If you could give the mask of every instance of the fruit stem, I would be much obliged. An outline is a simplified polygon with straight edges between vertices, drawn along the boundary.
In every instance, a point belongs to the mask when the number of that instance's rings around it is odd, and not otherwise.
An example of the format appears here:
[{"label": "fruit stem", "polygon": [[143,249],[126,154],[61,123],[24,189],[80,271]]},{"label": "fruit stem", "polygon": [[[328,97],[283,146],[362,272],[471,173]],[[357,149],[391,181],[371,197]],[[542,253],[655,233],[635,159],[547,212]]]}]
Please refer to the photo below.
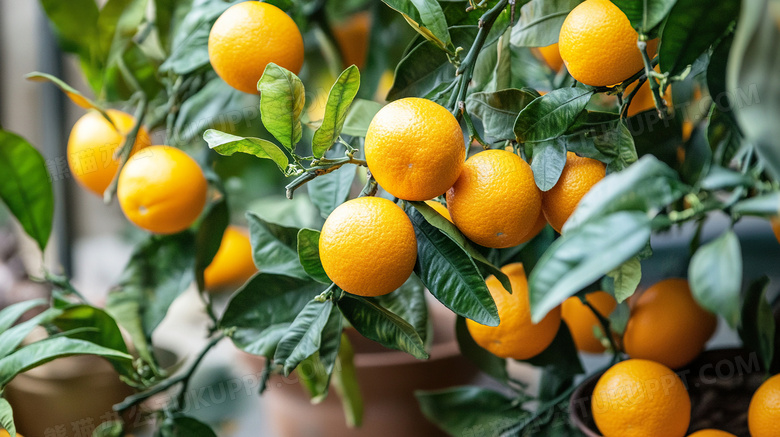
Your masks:
[{"label": "fruit stem", "polygon": [[626,119],[628,110],[631,103],[635,96],[639,90],[644,84],[649,79],[645,77],[641,77],[637,82],[635,88],[631,92],[624,100],[621,107],[620,116],[621,119]]},{"label": "fruit stem", "polygon": [[112,200],[116,192],[119,175],[124,166],[128,160],[135,143],[137,136],[142,124],[147,108],[148,103],[145,94],[139,91],[134,94],[134,97],[138,98],[139,102],[134,115],[135,123],[133,127],[127,135],[124,143],[119,151],[119,164],[118,169],[111,182],[105,191],[103,199],[105,204],[109,204]]},{"label": "fruit stem", "polygon": [[462,100],[458,104],[459,112],[463,117],[469,132],[469,138],[471,142],[476,140],[485,150],[489,149],[489,145],[484,142],[480,137],[475,128],[472,120],[466,109],[465,104]]},{"label": "fruit stem", "polygon": [[367,166],[366,160],[357,159],[351,156],[347,156],[336,160],[323,159],[316,161],[314,165],[309,168],[302,174],[285,187],[286,192],[286,196],[289,200],[293,198],[294,191],[306,183],[316,178],[316,177],[324,175],[336,170],[346,164],[352,164],[362,166]]}]

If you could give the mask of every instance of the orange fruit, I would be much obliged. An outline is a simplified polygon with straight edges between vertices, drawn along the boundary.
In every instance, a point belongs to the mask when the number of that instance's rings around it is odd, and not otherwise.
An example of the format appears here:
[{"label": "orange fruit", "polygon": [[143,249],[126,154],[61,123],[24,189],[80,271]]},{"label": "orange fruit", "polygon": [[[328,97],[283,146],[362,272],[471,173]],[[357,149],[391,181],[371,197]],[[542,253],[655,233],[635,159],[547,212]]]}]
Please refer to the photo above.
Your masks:
[{"label": "orange fruit", "polygon": [[258,271],[253,260],[252,249],[248,231],[244,228],[230,225],[225,229],[220,246],[211,263],[204,271],[205,289],[215,291],[239,287]]},{"label": "orange fruit", "polygon": [[233,5],[220,15],[211,29],[208,39],[208,49],[210,62],[216,73],[228,84],[234,88],[250,94],[258,94],[257,85],[268,63],[274,63],[296,74],[300,71],[304,58],[303,38],[295,22],[279,8],[268,3],[253,1],[247,1]]},{"label": "orange fruit", "polygon": [[[9,437],[10,435],[11,434],[7,431],[2,429],[0,429],[0,437]],[[16,436],[19,437],[23,437],[21,434],[17,433]]]},{"label": "orange fruit", "polygon": [[556,231],[560,233],[566,221],[574,211],[580,201],[591,188],[605,176],[606,168],[604,164],[596,160],[578,156],[572,152],[567,152],[566,163],[558,181],[554,187],[547,191],[542,193],[542,207],[546,220]]},{"label": "orange fruit", "polygon": [[465,156],[465,144],[462,131],[456,119],[447,109],[432,101],[420,98],[404,98],[390,103],[381,109],[374,117],[369,126],[365,140],[364,149],[368,167],[378,183],[392,195],[401,199],[416,201],[424,201],[441,195],[451,187],[460,174]]},{"label": "orange fruit", "polygon": [[560,55],[558,42],[548,46],[535,48],[535,50],[546,64],[554,71],[559,71],[563,65],[563,60]]},{"label": "orange fruit", "polygon": [[775,437],[780,435],[780,375],[775,375],[764,382],[753,395],[748,410],[748,424],[751,437]]},{"label": "orange fruit", "polygon": [[469,332],[477,344],[498,357],[522,360],[531,358],[542,352],[551,344],[559,329],[561,318],[561,308],[557,307],[551,311],[537,324],[532,324],[527,280],[522,263],[514,263],[502,267],[501,271],[508,276],[512,287],[512,294],[505,290],[498,279],[493,276],[487,278],[486,283],[497,307],[500,320],[500,325],[493,327],[482,325],[467,318],[466,322]]},{"label": "orange fruit", "polygon": [[[81,186],[96,194],[101,196],[115,176],[119,168],[119,160],[114,156],[124,143],[126,136],[135,124],[134,116],[118,110],[108,109],[106,113],[114,124],[114,127],[96,110],[89,111],[76,122],[70,133],[67,148],[67,159],[71,174]],[[151,144],[147,130],[141,127],[138,132],[131,154]]]},{"label": "orange fruit", "polygon": [[126,217],[137,226],[155,233],[170,234],[185,230],[197,219],[206,203],[207,189],[207,182],[199,165],[184,152],[172,147],[159,145],[149,147],[132,157],[120,172],[118,183],[117,196],[120,205]]},{"label": "orange fruit", "polygon": [[410,220],[401,208],[387,199],[376,197],[360,197],[346,202],[337,207],[326,220],[322,229],[319,242],[320,256],[324,270],[330,279],[343,290],[350,293],[365,296],[380,296],[391,292],[400,287],[411,275],[416,261],[417,247],[415,232]]},{"label": "orange fruit", "polygon": [[691,406],[690,398],[682,381],[672,370],[661,364],[649,360],[631,359],[614,365],[601,376],[594,389],[592,397],[592,411],[595,422],[604,437],[684,437],[690,422]]},{"label": "orange fruit", "polygon": [[[638,35],[623,12],[609,0],[586,0],[574,8],[565,19],[559,34],[559,46],[560,54],[570,74],[578,81],[591,86],[610,86],[618,84],[644,68],[642,56],[637,46]],[[652,41],[647,44],[649,53],[653,58],[657,41]]]},{"label": "orange fruit", "polygon": [[[645,111],[656,108],[649,82],[645,81],[635,95],[632,100],[628,108],[627,115],[630,117]],[[667,105],[672,105],[671,88],[669,86],[662,97],[665,101]],[[624,98],[627,98],[633,91],[636,87],[637,81],[627,86],[623,94]],[[656,72],[660,72],[659,67],[655,67]],[[684,139],[686,139],[684,133],[683,135]],[[683,128],[685,128],[685,124],[683,124]]]},{"label": "orange fruit", "polygon": [[434,200],[429,200],[424,202],[438,213],[444,217],[452,223],[452,219],[448,210],[446,206],[439,202]]},{"label": "orange fruit", "polygon": [[712,429],[705,429],[693,433],[687,437],[736,437],[735,435],[728,432]]},{"label": "orange fruit", "polygon": [[639,358],[653,360],[674,369],[679,368],[689,363],[701,352],[717,326],[717,318],[699,306],[693,297],[687,280],[676,278],[661,281],[653,285],[634,301],[624,335],[623,342],[626,353],[632,358]]},{"label": "orange fruit", "polygon": [[541,207],[536,220],[530,231],[522,238],[519,244],[525,243],[531,240],[535,237],[547,226],[547,222],[541,209]]},{"label": "orange fruit", "polygon": [[355,14],[346,19],[344,23],[337,24],[332,27],[333,34],[341,52],[343,66],[347,67],[354,64],[360,69],[364,67],[367,55],[371,22],[371,14],[367,11],[363,11]]},{"label": "orange fruit", "polygon": [[534,181],[532,170],[528,164],[514,153],[498,149],[479,152],[467,160],[460,176],[447,193],[447,204],[454,223],[467,237],[476,243],[487,247],[504,248],[519,245],[537,223],[540,207],[541,197]]},{"label": "orange fruit", "polygon": [[780,242],[780,216],[776,216],[771,219],[771,226],[777,240],[779,244]]},{"label": "orange fruit", "polygon": [[[602,326],[598,319],[589,307],[582,303],[579,297],[574,296],[569,298],[562,303],[562,317],[569,328],[576,346],[578,350],[593,353],[601,353],[607,349],[594,334],[594,328],[601,329]],[[586,294],[586,299],[603,317],[607,318],[617,306],[617,303],[611,295],[603,291]]]}]

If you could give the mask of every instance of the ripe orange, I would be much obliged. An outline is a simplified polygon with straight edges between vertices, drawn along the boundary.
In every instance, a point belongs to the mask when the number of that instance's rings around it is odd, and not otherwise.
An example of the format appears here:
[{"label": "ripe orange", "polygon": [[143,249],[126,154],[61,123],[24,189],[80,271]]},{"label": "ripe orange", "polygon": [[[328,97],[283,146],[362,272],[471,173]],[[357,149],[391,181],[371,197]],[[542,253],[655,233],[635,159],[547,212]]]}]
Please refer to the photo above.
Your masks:
[{"label": "ripe orange", "polygon": [[387,199],[376,197],[362,197],[345,202],[336,208],[325,221],[319,240],[320,257],[326,274],[340,288],[350,293],[365,296],[379,296],[392,292],[403,284],[411,275],[416,261],[417,247],[415,232],[410,220],[401,208]]},{"label": "ripe orange", "polygon": [[771,219],[771,226],[777,240],[779,244],[780,242],[780,216],[776,216]]},{"label": "ripe orange", "polygon": [[[112,126],[98,111],[92,110],[83,115],[72,128],[68,141],[67,150],[67,159],[71,174],[81,186],[96,194],[101,196],[113,179],[119,169],[119,160],[114,156],[119,148],[124,144],[126,136],[135,124],[134,116],[118,110],[108,109],[107,114],[116,127]],[[131,154],[150,145],[150,139],[147,131],[142,126],[138,132]]]},{"label": "ripe orange", "polygon": [[258,94],[257,85],[268,63],[274,63],[296,74],[300,71],[304,58],[303,38],[294,21],[280,9],[268,3],[255,1],[246,1],[234,5],[227,9],[216,21],[210,32],[208,40],[208,49],[210,62],[216,73],[232,87],[249,94]]},{"label": "ripe orange", "polygon": [[446,206],[437,201],[433,200],[429,200],[424,202],[438,213],[444,217],[452,223],[452,219],[448,210]]},{"label": "ripe orange", "polygon": [[447,204],[454,223],[467,237],[476,243],[487,247],[504,248],[519,245],[537,223],[540,207],[541,197],[535,183],[530,166],[518,156],[505,150],[494,149],[480,152],[467,159],[460,176],[447,193]]},{"label": "ripe orange", "polygon": [[[3,429],[0,429],[0,437],[8,437],[10,436],[9,432]],[[17,433],[16,436],[19,437],[23,437],[21,434]]]},{"label": "ripe orange", "polygon": [[554,187],[547,191],[542,193],[542,207],[546,220],[556,231],[560,233],[566,221],[574,211],[580,201],[591,188],[605,176],[606,168],[604,164],[596,160],[578,156],[572,152],[567,152],[566,164],[558,181]]},{"label": "ripe orange", "polygon": [[[627,115],[630,117],[635,115],[641,112],[655,108],[655,104],[649,82],[645,82],[633,98],[628,108]],[[669,86],[662,97],[665,101],[667,105],[672,105],[671,88]],[[623,95],[625,99],[631,94],[636,87],[637,82],[635,82],[626,87]],[[658,65],[654,68],[658,72],[660,71]],[[686,127],[684,123],[682,127]],[[683,133],[684,140],[686,139]]]},{"label": "ripe orange", "polygon": [[631,359],[615,364],[601,376],[594,389],[592,397],[592,411],[595,422],[604,437],[684,437],[690,422],[691,406],[690,398],[682,381],[672,370],[661,364],[649,360]]},{"label": "ripe orange", "polygon": [[420,98],[404,98],[390,103],[381,109],[370,123],[365,140],[364,149],[368,167],[378,183],[391,194],[401,199],[417,201],[424,201],[441,195],[454,184],[461,171],[466,151],[462,131],[456,119],[447,109],[432,101]]},{"label": "ripe orange", "polygon": [[558,42],[548,46],[535,48],[539,55],[546,64],[554,71],[559,71],[563,65],[563,60],[560,55]]},{"label": "ripe orange", "polygon": [[[590,308],[583,303],[579,297],[574,296],[569,298],[562,303],[562,317],[569,328],[578,350],[593,353],[601,353],[607,349],[594,334],[594,328],[601,329],[601,324]],[[586,300],[605,318],[609,316],[613,310],[617,307],[617,303],[611,295],[603,291],[586,294]]]},{"label": "ripe orange", "polygon": [[226,228],[219,248],[211,263],[204,272],[205,289],[212,291],[219,291],[240,286],[258,271],[253,261],[252,250],[249,235],[246,229],[231,225]]},{"label": "ripe orange", "polygon": [[126,217],[137,226],[155,233],[170,234],[185,230],[197,219],[206,203],[207,182],[199,165],[183,151],[169,146],[151,146],[131,158],[121,171],[118,182],[117,196],[120,205]]},{"label": "ripe orange", "polygon": [[780,375],[775,375],[764,382],[754,394],[751,400],[748,411],[748,424],[751,437],[775,437],[780,435]]},{"label": "ripe orange", "polygon": [[655,284],[646,290],[633,304],[623,340],[626,353],[631,357],[653,360],[674,369],[679,368],[689,363],[701,352],[717,326],[717,318],[699,306],[693,298],[687,279],[666,279]]},{"label": "ripe orange", "polygon": [[[609,0],[586,0],[571,11],[563,23],[559,36],[559,46],[560,54],[571,75],[578,81],[590,86],[610,86],[618,84],[644,68],[642,56],[637,46],[638,35],[623,12]],[[653,58],[657,41],[650,41],[648,45],[648,52]]]},{"label": "ripe orange", "polygon": [[360,69],[364,67],[367,55],[371,22],[371,14],[367,11],[363,11],[355,14],[346,19],[344,23],[340,23],[333,26],[333,34],[341,52],[343,66],[347,67],[354,64]]},{"label": "ripe orange", "polygon": [[521,240],[519,244],[525,243],[531,240],[535,237],[547,226],[547,222],[541,209],[540,209],[539,213],[535,222],[531,229]]},{"label": "ripe orange", "polygon": [[561,318],[561,308],[557,307],[551,311],[537,324],[532,324],[527,280],[522,263],[514,263],[502,267],[501,271],[509,277],[512,288],[512,294],[508,293],[494,276],[487,277],[486,283],[497,307],[500,320],[500,324],[495,327],[482,325],[469,319],[466,320],[468,330],[477,344],[499,357],[522,360],[531,358],[539,354],[551,344],[559,329]]},{"label": "ripe orange", "polygon": [[735,435],[728,432],[712,429],[704,429],[689,435],[688,437],[736,437]]}]

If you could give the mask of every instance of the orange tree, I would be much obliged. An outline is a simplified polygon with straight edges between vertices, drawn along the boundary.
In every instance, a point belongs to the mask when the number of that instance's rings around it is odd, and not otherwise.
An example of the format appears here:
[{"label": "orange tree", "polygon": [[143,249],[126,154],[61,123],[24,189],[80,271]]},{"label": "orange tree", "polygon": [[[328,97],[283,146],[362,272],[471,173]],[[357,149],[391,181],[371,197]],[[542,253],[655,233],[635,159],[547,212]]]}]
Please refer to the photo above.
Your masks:
[{"label": "orange tree", "polygon": [[[189,379],[208,350],[225,336],[245,352],[267,358],[264,383],[272,373],[288,374],[304,362],[321,370],[303,381],[315,400],[325,397],[332,383],[341,388],[348,419],[359,424],[359,394],[347,380],[351,353],[342,332],[349,324],[367,338],[426,360],[429,337],[424,289],[458,315],[457,332],[462,352],[508,389],[504,392],[464,386],[417,396],[428,418],[453,435],[576,435],[565,415],[553,414],[569,399],[575,376],[583,372],[573,337],[602,344],[618,362],[626,353],[622,336],[633,312],[627,303],[641,280],[642,261],[653,256],[650,236],[690,222],[696,230],[690,242],[688,303],[705,320],[719,314],[756,353],[767,370],[773,364],[774,324],[763,278],[743,278],[740,244],[732,228],[743,216],[776,217],[780,214],[780,134],[777,121],[780,86],[776,72],[777,12],[767,1],[625,0],[399,0],[367,1],[282,0],[234,5],[215,0],[110,0],[100,9],[93,0],[40,0],[63,49],[78,57],[93,99],[46,73],[31,73],[28,79],[54,83],[74,102],[117,128],[110,139],[85,139],[109,148],[99,184],[86,184],[109,201],[131,202],[130,220],[152,232],[136,249],[103,309],[90,305],[55,268],[40,275],[56,288],[51,302],[29,301],[0,311],[0,391],[16,374],[64,355],[95,354],[105,357],[138,393],[114,408],[121,412],[164,390],[174,393],[166,407],[155,413],[160,435],[215,435],[208,426],[182,414]],[[240,158],[239,153],[269,161],[287,179],[287,198],[303,187],[322,217],[292,227],[248,211],[253,261],[260,270],[231,295],[224,311],[216,311],[203,279],[229,223],[241,222],[241,208],[228,204],[224,164]],[[23,138],[0,130],[0,197],[43,251],[52,228],[53,195],[44,160]],[[169,306],[193,280],[201,292],[211,324],[208,344],[189,368],[170,376],[156,363],[151,338]],[[511,326],[541,322],[550,313],[557,331],[532,355],[509,350],[520,341],[499,327],[504,317]],[[357,47],[368,46],[364,67],[343,67],[342,55],[356,53],[332,27],[355,13],[372,19]],[[133,158],[165,148],[133,149],[149,132],[196,157],[200,171],[185,157],[135,165]],[[513,355],[543,371],[541,392],[530,396],[507,374],[506,361]],[[702,245],[700,229],[712,214],[726,214],[732,223],[719,237]],[[334,78],[320,115],[311,109],[315,89],[329,76]],[[594,317],[559,315],[562,302],[576,298]],[[0,396],[0,425],[14,435],[13,407]],[[385,107],[372,100],[388,69],[394,69]],[[166,164],[187,161],[184,178],[156,176]],[[20,347],[22,339],[37,325],[48,327],[48,338]],[[123,108],[132,114],[132,127],[119,124],[108,108]],[[122,422],[107,422],[95,435],[124,435]],[[33,320],[13,326],[19,315],[38,305],[47,308]],[[180,191],[193,199],[156,216]],[[698,352],[713,330],[682,343]],[[615,301],[597,305],[586,295],[598,291]],[[673,329],[662,313],[658,320],[671,335],[689,335]],[[605,423],[643,421],[631,416],[608,418]],[[590,320],[573,336],[574,318]],[[263,185],[253,185],[255,198],[268,194]],[[521,286],[516,298],[499,295]],[[131,349],[120,334],[120,326],[130,335]],[[757,280],[742,292],[742,279]],[[123,188],[124,170],[134,182]],[[653,363],[654,375],[669,373]],[[687,428],[681,417],[673,428]]]}]

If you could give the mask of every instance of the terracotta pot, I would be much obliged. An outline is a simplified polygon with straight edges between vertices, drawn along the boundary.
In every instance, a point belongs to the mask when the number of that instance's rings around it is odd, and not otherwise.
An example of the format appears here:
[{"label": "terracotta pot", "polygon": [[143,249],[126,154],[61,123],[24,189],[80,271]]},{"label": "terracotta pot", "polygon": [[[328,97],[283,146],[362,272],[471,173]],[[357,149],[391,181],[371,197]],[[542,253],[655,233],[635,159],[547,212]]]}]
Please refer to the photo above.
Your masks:
[{"label": "terracotta pot", "polygon": [[[438,303],[430,305],[434,324],[434,342],[431,348],[429,360],[418,360],[405,353],[387,349],[376,343],[364,338],[352,330],[347,331],[355,351],[355,363],[358,380],[364,404],[364,415],[362,427],[353,430],[346,426],[341,402],[333,388],[324,402],[312,406],[309,396],[294,374],[288,378],[274,377],[269,382],[268,389],[263,395],[267,416],[272,423],[276,436],[283,437],[293,436],[322,437],[365,436],[379,437],[386,436],[433,436],[446,435],[427,420],[421,413],[414,394],[415,390],[433,390],[472,383],[478,372],[477,368],[460,354],[454,330],[455,316],[447,308],[439,307]],[[255,371],[262,371],[263,361],[254,357],[248,361]]]},{"label": "terracotta pot", "polygon": [[[746,350],[736,349],[717,349],[703,352],[694,362],[677,372],[687,387],[691,398],[692,408],[692,418],[688,433],[707,428],[713,428],[729,432],[741,437],[749,437],[747,422],[747,413],[750,400],[753,394],[763,381],[765,374],[762,370],[757,355]],[[599,372],[582,382],[572,394],[569,406],[572,423],[587,437],[602,437],[593,420],[591,412],[591,399],[594,388],[603,372]]]}]

